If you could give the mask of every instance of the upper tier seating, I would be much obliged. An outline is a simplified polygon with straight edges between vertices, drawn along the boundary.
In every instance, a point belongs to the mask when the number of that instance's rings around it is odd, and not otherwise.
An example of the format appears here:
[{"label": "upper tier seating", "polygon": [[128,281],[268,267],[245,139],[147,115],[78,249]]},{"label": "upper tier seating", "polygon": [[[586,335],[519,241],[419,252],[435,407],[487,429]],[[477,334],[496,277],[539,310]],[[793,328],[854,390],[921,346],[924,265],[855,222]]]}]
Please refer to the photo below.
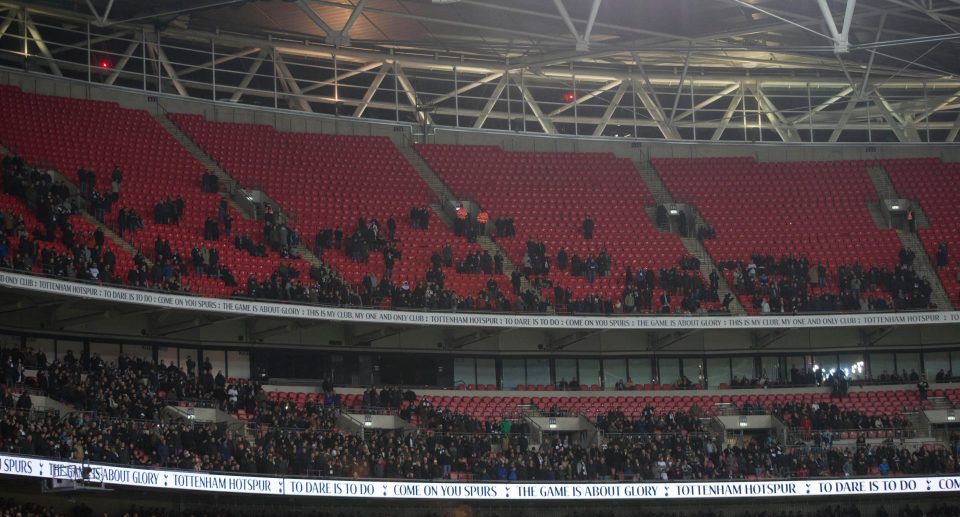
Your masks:
[{"label": "upper tier seating", "polygon": [[[123,173],[119,200],[105,219],[109,226],[114,226],[120,207],[132,207],[139,213],[146,226],[124,237],[150,257],[156,237],[168,240],[173,250],[189,261],[191,248],[202,245],[218,248],[221,263],[226,264],[241,284],[252,273],[262,280],[275,270],[280,261],[276,253],[267,258],[253,257],[234,246],[231,239],[224,236],[217,242],[203,240],[203,224],[208,217],[216,217],[220,198],[219,194],[202,192],[199,186],[204,167],[194,158],[145,111],[125,109],[113,103],[25,93],[13,86],[0,86],[0,142],[37,167],[53,167],[74,184],[79,184],[78,169],[95,170],[97,191],[109,192],[111,188],[111,171],[118,165]],[[185,202],[185,212],[179,226],[153,224],[154,205],[168,197],[174,200],[179,194]],[[194,290],[211,296],[227,296],[234,290],[215,279],[199,278],[194,275],[185,281]],[[259,223],[247,220],[231,208],[233,232],[246,234],[256,238],[262,234]],[[302,261],[295,266],[305,273],[310,266]],[[118,277],[127,274],[118,265]]]},{"label": "upper tier seating", "polygon": [[[198,115],[171,115],[171,119],[198,143],[244,187],[264,190],[293,217],[305,240],[311,242],[319,230],[341,227],[346,238],[356,230],[359,217],[376,218],[385,232],[388,217],[393,216],[397,223],[398,248],[403,256],[394,266],[393,279],[398,285],[405,280],[414,285],[425,278],[432,252],[438,251],[447,243],[451,244],[456,262],[478,248],[459,239],[432,214],[427,231],[415,229],[407,222],[411,208],[425,205],[434,197],[427,186],[388,138],[382,137],[279,132],[270,126],[262,125],[210,122]],[[372,272],[382,279],[385,269],[383,261],[374,254],[366,264],[356,263],[342,251],[328,250],[322,257],[352,283],[360,284],[364,275]],[[451,270],[446,272],[445,287],[463,295],[474,294],[484,286],[488,278],[483,275],[458,275]],[[507,286],[506,278],[498,278],[501,290]]]},{"label": "upper tier seating", "polygon": [[[593,285],[588,284],[585,277],[573,277],[568,269],[561,272],[552,260],[550,276],[554,282],[571,289],[575,299],[592,292],[616,299],[623,293],[625,268],[673,268],[687,252],[676,236],[658,232],[643,210],[655,202],[631,162],[608,153],[558,153],[506,152],[495,146],[418,145],[417,150],[457,196],[476,201],[490,213],[490,219],[514,218],[517,235],[511,238],[501,238],[498,242],[516,264],[521,265],[528,241],[544,242],[552,259],[563,246],[570,258],[577,253],[583,260],[605,249],[611,257],[611,273],[605,277],[598,277]],[[595,221],[595,231],[592,240],[584,240],[583,222],[588,215]],[[552,299],[552,292],[545,290],[545,294]]]},{"label": "upper tier seating", "polygon": [[954,258],[949,260],[947,267],[939,271],[939,276],[948,295],[955,305],[960,303],[960,283],[957,278],[958,272],[956,254],[960,249],[960,212],[957,207],[960,200],[960,163],[944,163],[938,158],[909,158],[905,159],[884,160],[883,163],[899,196],[919,200],[931,227],[918,229],[918,233],[929,256],[935,267],[938,243],[945,243]]},{"label": "upper tier seating", "polygon": [[[723,403],[761,407],[769,413],[775,404],[782,405],[790,403],[821,404],[835,404],[842,410],[859,411],[866,414],[893,417],[921,406],[916,390],[857,391],[842,399],[831,398],[829,393],[750,392],[732,395],[706,395],[693,392],[689,395],[655,395],[631,396],[607,392],[586,394],[576,393],[535,394],[510,396],[477,394],[429,395],[420,396],[433,405],[476,418],[482,421],[496,420],[513,413],[522,405],[534,405],[544,410],[555,409],[580,413],[592,419],[611,411],[623,411],[629,418],[637,418],[648,405],[658,414],[665,414],[672,411],[689,412],[695,405],[705,416],[713,413],[716,404]],[[316,400],[319,395],[291,392],[268,392],[268,396],[278,400],[307,401]],[[360,411],[363,405],[363,395],[350,393],[341,395],[344,407]],[[960,389],[937,389],[930,390],[930,396],[960,399]]]},{"label": "upper tier seating", "polygon": [[693,203],[716,232],[716,238],[704,242],[715,261],[748,261],[752,254],[768,254],[778,259],[781,255],[807,258],[811,264],[824,263],[828,276],[826,290],[836,292],[839,265],[883,266],[894,269],[900,244],[895,231],[877,228],[871,219],[866,202],[879,199],[865,168],[872,162],[850,160],[815,162],[781,162],[759,163],[748,157],[716,158],[656,159],[651,161],[667,187],[678,201]]}]

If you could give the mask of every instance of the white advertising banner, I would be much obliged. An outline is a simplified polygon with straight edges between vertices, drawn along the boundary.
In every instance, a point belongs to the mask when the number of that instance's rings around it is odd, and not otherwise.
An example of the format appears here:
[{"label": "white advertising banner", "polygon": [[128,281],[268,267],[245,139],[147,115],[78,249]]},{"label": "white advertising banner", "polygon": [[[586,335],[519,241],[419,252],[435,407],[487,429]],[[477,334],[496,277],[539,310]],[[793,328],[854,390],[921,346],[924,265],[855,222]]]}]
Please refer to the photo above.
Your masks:
[{"label": "white advertising banner", "polygon": [[223,313],[233,315],[284,317],[289,318],[346,322],[422,325],[557,329],[702,329],[809,328],[944,324],[960,323],[960,312],[951,311],[890,313],[742,316],[719,315],[713,316],[668,316],[648,315],[626,316],[577,316],[518,314],[450,313],[323,307],[309,305],[198,297],[158,291],[145,291],[96,285],[7,272],[1,272],[0,286],[108,302],[127,303],[173,309]]},{"label": "white advertising banner", "polygon": [[906,494],[960,492],[960,476],[938,477],[826,479],[762,481],[575,483],[417,482],[369,480],[343,480],[267,477],[213,474],[202,472],[100,465],[11,455],[0,455],[0,475],[79,481],[83,478],[83,467],[90,467],[89,483],[138,488],[202,491],[242,495],[276,495],[314,497],[349,497],[379,499],[498,500],[635,499],[739,498],[813,496],[844,496],[878,494]]}]

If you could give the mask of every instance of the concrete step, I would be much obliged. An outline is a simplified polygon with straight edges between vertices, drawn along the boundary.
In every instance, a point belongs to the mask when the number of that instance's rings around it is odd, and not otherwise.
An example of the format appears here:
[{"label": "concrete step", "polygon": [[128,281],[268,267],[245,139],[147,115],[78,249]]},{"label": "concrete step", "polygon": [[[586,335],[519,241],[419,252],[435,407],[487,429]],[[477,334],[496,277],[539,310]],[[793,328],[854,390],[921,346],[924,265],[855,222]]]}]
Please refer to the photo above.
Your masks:
[{"label": "concrete step", "polygon": [[660,233],[672,233],[669,228],[657,224],[656,215],[657,207],[644,207],[645,212],[650,220],[656,228]]},{"label": "concrete step", "polygon": [[[915,254],[914,267],[915,271],[923,276],[932,286],[931,300],[939,310],[951,310],[953,306],[948,295],[919,238],[915,233],[908,231],[896,230],[902,246]],[[866,168],[875,188],[881,199],[900,199],[885,168],[878,166]],[[929,221],[919,202],[911,199],[911,203],[915,218],[915,226],[919,228],[929,226]]]},{"label": "concrete step", "polygon": [[880,201],[868,201],[866,203],[868,211],[876,227],[882,229],[886,229],[890,228],[888,220]]},{"label": "concrete step", "polygon": [[728,292],[733,299],[729,306],[731,314],[743,316],[748,315],[736,295],[730,287],[721,271],[716,266],[710,254],[699,240],[695,238],[685,238],[679,238],[689,253],[700,261],[700,271],[704,278],[709,282],[709,277],[712,272],[716,271],[719,278],[718,285],[718,297],[722,301]]},{"label": "concrete step", "polygon": [[[86,207],[86,202],[79,199],[79,189],[70,181],[58,171],[53,171],[53,175],[55,179],[61,181],[65,184],[72,195],[77,197],[81,208],[80,215],[86,220],[101,230],[106,238],[110,239],[115,244],[126,251],[132,256],[136,256],[137,250],[131,243],[122,238],[108,226],[100,221],[82,207]],[[7,147],[0,144],[0,153],[7,155],[12,154]],[[152,267],[154,262],[145,256],[144,259],[148,266]],[[127,271],[114,271],[115,275],[121,275],[125,278]]]},{"label": "concrete step", "polygon": [[908,250],[913,252],[915,256],[913,267],[916,272],[924,277],[930,284],[932,289],[931,300],[937,306],[938,310],[952,310],[953,306],[948,295],[917,234],[909,231],[898,230],[897,233],[903,247]]},{"label": "concrete step", "polygon": [[646,186],[658,204],[669,204],[675,202],[673,197],[653,167],[646,162],[634,161],[632,163]]},{"label": "concrete step", "polygon": [[899,197],[887,173],[883,167],[878,166],[874,167],[868,167],[867,170],[869,176],[875,188],[881,199],[898,199]]},{"label": "concrete step", "polygon": [[[432,210],[448,228],[453,229],[454,225],[454,215],[444,208],[450,200],[455,200],[459,199],[432,169],[419,153],[410,145],[397,145],[399,149],[406,159],[435,194],[439,202],[429,204]],[[488,236],[479,236],[476,243],[494,257],[498,252],[503,258],[503,266],[504,274],[508,276],[517,270],[516,265],[512,263],[507,253]],[[533,289],[526,277],[521,277],[521,290],[525,291]]]},{"label": "concrete step", "polygon": [[945,397],[929,397],[928,400],[932,409],[953,409],[953,405],[950,400]]},{"label": "concrete step", "polygon": [[[211,156],[195,142],[171,120],[164,113],[151,113],[154,119],[207,169],[218,177],[226,192],[221,192],[221,196],[246,219],[251,220],[256,219],[257,215],[254,211],[252,206],[247,207],[235,202],[232,195],[241,187],[237,181]],[[279,205],[271,200],[271,205]]]},{"label": "concrete step", "polygon": [[[247,219],[256,220],[258,216],[252,210],[242,206],[234,201],[232,194],[240,188],[239,182],[234,178],[195,142],[171,120],[164,113],[152,113],[153,118],[163,127],[189,152],[209,170],[215,174],[224,186],[227,191],[219,193],[229,204]],[[315,267],[320,267],[325,263],[313,253],[308,246],[300,245],[296,250],[301,256]],[[268,193],[264,192],[269,202],[276,210],[278,221],[295,221],[296,219],[277,202],[269,197]],[[356,294],[354,286],[347,282],[334,271],[334,273],[344,284],[352,294]],[[301,239],[311,243],[313,236],[301,235]]]},{"label": "concrete step", "polygon": [[[87,221],[95,225],[103,231],[105,238],[108,238],[127,252],[132,256],[136,256],[138,250],[131,243],[122,238],[110,228],[86,211],[82,211],[81,214]],[[144,258],[147,265],[153,267],[153,261],[145,255]],[[121,272],[115,271],[115,275],[122,274],[125,279],[127,272],[125,271]]]}]

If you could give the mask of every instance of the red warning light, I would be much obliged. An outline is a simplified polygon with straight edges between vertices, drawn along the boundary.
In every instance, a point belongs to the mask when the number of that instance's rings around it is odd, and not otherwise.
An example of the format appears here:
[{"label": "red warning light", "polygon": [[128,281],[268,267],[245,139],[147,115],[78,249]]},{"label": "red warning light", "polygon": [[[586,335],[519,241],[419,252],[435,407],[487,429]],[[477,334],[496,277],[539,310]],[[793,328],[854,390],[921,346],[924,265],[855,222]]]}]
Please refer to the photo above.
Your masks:
[{"label": "red warning light", "polygon": [[568,103],[569,103],[573,102],[576,98],[576,93],[572,91],[568,91],[564,93],[564,101]]},{"label": "red warning light", "polygon": [[110,67],[110,62],[106,60],[101,60],[99,63],[100,68],[103,69],[109,69]]}]

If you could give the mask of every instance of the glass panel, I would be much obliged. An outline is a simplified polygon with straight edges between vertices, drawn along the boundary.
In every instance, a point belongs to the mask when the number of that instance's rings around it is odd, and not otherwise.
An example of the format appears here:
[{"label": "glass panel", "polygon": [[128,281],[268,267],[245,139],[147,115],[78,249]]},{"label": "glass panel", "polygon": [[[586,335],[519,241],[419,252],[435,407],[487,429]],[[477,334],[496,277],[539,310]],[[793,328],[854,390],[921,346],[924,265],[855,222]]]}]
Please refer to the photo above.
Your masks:
[{"label": "glass panel", "polygon": [[[45,356],[48,365],[53,362],[56,357],[55,349],[56,349],[55,341],[53,339],[39,338],[28,338],[26,342],[28,348],[32,348],[37,353],[42,351]],[[16,346],[15,344],[11,343],[11,346]]]},{"label": "glass panel", "polygon": [[569,383],[577,379],[577,363],[575,359],[556,359],[555,363],[556,367],[556,382],[558,386],[562,382]]},{"label": "glass panel", "polygon": [[[4,348],[19,348],[21,341],[21,337],[8,334],[0,334],[0,345]],[[37,345],[32,343],[41,340],[38,338],[27,338],[27,346],[36,349]],[[48,340],[52,344],[52,340]]]},{"label": "glass panel", "polygon": [[526,367],[527,383],[535,385],[550,385],[550,364],[549,359],[542,358],[544,359],[526,359]]},{"label": "glass panel", "polygon": [[578,359],[579,375],[578,379],[580,384],[590,386],[601,383],[600,374],[600,363],[598,359]]},{"label": "glass panel", "polygon": [[653,372],[651,359],[649,358],[628,359],[629,375],[629,379],[633,381],[634,383],[642,385],[653,383]]},{"label": "glass panel", "polygon": [[502,385],[503,389],[514,389],[519,385],[525,385],[525,367],[523,359],[503,359],[502,364]]},{"label": "glass panel", "polygon": [[880,380],[891,376],[896,373],[894,358],[894,354],[890,353],[871,353],[869,356],[869,374],[873,380]]},{"label": "glass panel", "polygon": [[186,371],[185,360],[186,362],[186,356],[184,356],[182,364],[179,360],[177,347],[168,347],[160,346],[158,349],[158,359],[164,362],[164,364],[168,366],[172,364]]},{"label": "glass panel", "polygon": [[742,379],[746,378],[747,382],[751,381],[755,378],[754,367],[754,358],[752,357],[735,356],[731,358],[732,372],[733,377],[737,379]]},{"label": "glass panel", "polygon": [[839,354],[839,365],[848,380],[861,380],[865,378],[865,371],[863,358],[863,354],[855,353]]},{"label": "glass panel", "polygon": [[[56,359],[63,360],[66,356],[68,352],[72,352],[77,361],[79,361],[83,351],[83,343],[79,341],[57,339],[56,342],[56,350],[57,354]],[[48,361],[52,361],[52,357],[48,355]]]},{"label": "glass panel", "polygon": [[815,372],[819,369],[823,369],[823,378],[826,378],[835,372],[838,366],[836,354],[825,354],[821,355],[813,356],[813,369]]},{"label": "glass panel", "polygon": [[960,372],[960,352],[955,351],[951,353],[951,369],[947,372],[948,376],[952,377],[957,374],[953,372]]},{"label": "glass panel", "polygon": [[942,382],[950,368],[950,352],[927,352],[923,354],[924,365],[924,369],[930,382]]},{"label": "glass panel", "polygon": [[780,356],[761,356],[761,362],[762,374],[769,382],[781,382],[788,379],[787,371],[783,371],[781,368]]},{"label": "glass panel", "polygon": [[454,386],[462,384],[466,385],[476,384],[476,379],[475,358],[454,357]]},{"label": "glass panel", "polygon": [[680,374],[680,362],[678,358],[659,358],[658,362],[659,368],[659,384],[675,384],[679,378]]},{"label": "glass panel", "polygon": [[229,377],[240,378],[246,379],[250,377],[250,360],[249,353],[245,351],[227,351],[227,372],[224,373]]},{"label": "glass panel", "polygon": [[815,384],[814,375],[812,369],[812,365],[807,362],[808,356],[786,356],[786,363],[788,375],[788,379],[791,384]]},{"label": "glass panel", "polygon": [[116,364],[120,349],[120,344],[116,343],[102,343],[90,342],[90,352],[91,358],[98,357],[107,364]]},{"label": "glass panel", "polygon": [[496,377],[496,370],[495,359],[489,358],[476,359],[477,365],[477,383],[485,385],[496,385],[497,382]]},{"label": "glass panel", "polygon": [[206,358],[210,361],[211,367],[211,373],[215,378],[220,372],[226,377],[226,359],[225,352],[220,350],[210,351],[205,351]]},{"label": "glass panel", "polygon": [[701,377],[704,372],[702,371],[704,359],[700,358],[682,358],[681,363],[682,375],[693,385],[700,384],[702,380]]},{"label": "glass panel", "polygon": [[152,362],[153,360],[153,347],[149,345],[123,345],[122,349],[122,353],[129,358],[139,358],[145,361]]},{"label": "glass panel", "polygon": [[627,375],[626,359],[604,359],[603,363],[604,377],[604,388],[611,389],[619,382],[626,383]]},{"label": "glass panel", "polygon": [[901,378],[906,377],[912,381],[919,378],[919,373],[921,370],[919,353],[896,353],[896,360],[897,368],[900,372]]},{"label": "glass panel", "polygon": [[706,359],[707,369],[707,382],[709,387],[716,388],[721,384],[729,385],[731,382],[730,362],[728,357],[714,357]]}]

